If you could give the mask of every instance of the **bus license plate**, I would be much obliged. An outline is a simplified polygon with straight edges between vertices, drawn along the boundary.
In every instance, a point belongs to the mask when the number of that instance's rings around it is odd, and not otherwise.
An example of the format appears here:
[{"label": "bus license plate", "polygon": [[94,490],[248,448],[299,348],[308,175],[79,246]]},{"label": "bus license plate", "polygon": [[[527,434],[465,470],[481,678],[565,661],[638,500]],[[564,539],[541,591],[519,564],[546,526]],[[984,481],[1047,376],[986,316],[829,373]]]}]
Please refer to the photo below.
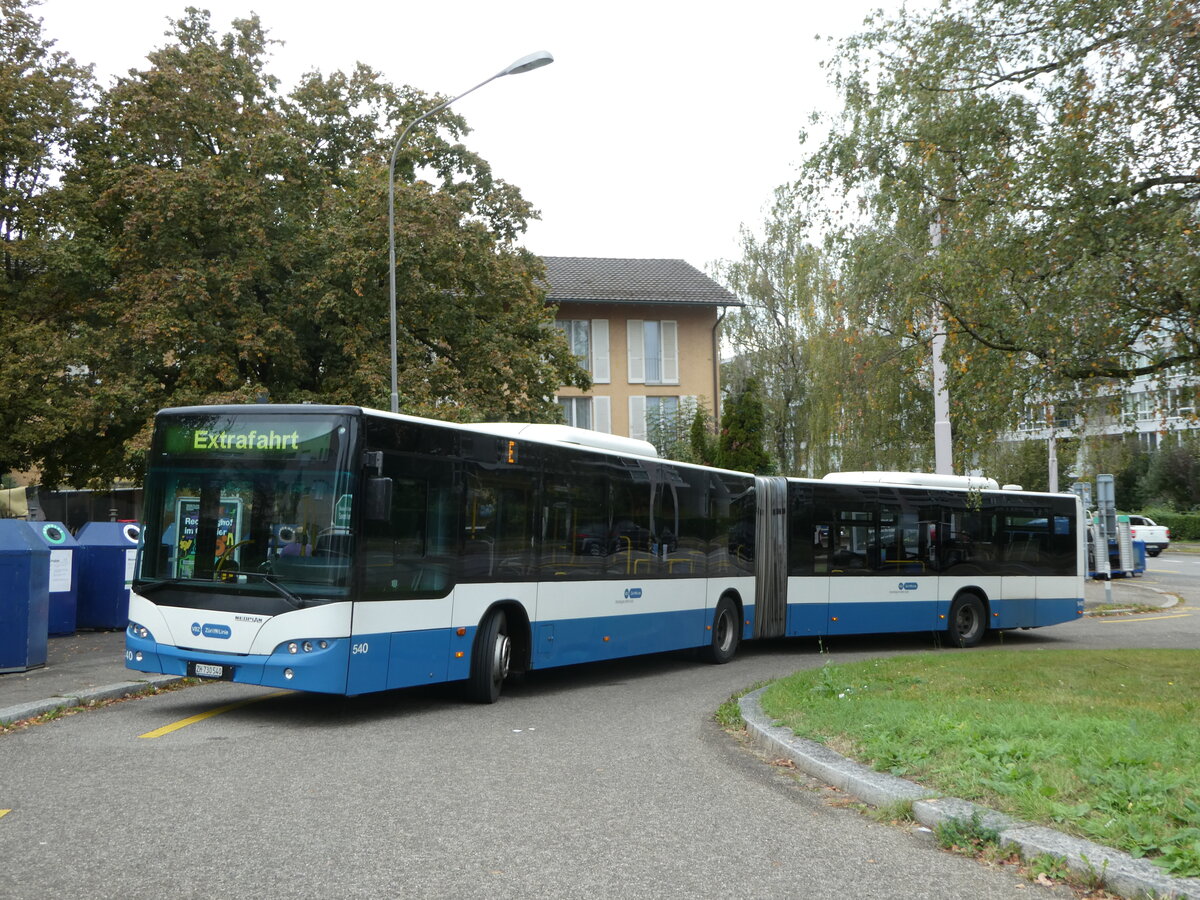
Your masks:
[{"label": "bus license plate", "polygon": [[189,664],[189,676],[212,679],[228,680],[232,680],[233,674],[233,667],[221,665],[194,662]]}]

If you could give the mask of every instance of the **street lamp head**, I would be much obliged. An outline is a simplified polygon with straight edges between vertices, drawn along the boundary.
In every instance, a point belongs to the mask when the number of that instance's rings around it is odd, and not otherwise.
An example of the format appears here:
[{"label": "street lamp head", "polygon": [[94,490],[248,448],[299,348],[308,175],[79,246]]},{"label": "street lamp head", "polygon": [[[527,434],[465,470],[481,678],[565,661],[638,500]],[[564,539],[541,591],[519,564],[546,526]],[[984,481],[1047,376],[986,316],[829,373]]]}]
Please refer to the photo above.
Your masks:
[{"label": "street lamp head", "polygon": [[499,72],[497,77],[507,75],[523,73],[553,63],[554,57],[547,51],[536,51],[515,61]]},{"label": "street lamp head", "polygon": [[499,72],[461,94],[444,101],[409,122],[401,132],[392,147],[389,165],[388,188],[389,286],[391,379],[391,411],[396,414],[399,410],[397,337],[397,310],[395,280],[396,268],[395,251],[394,192],[396,155],[405,138],[417,124],[481,87],[500,77],[512,74],[518,74],[542,67],[554,61],[553,55],[546,51],[537,51],[515,61]]}]

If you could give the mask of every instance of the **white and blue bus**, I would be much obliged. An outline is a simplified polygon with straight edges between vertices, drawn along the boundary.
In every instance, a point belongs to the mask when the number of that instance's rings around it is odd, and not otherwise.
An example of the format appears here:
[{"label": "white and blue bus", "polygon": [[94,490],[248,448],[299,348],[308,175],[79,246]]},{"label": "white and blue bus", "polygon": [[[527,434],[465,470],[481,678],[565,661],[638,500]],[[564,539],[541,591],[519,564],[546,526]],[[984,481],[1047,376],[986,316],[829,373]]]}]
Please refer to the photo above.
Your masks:
[{"label": "white and blue bus", "polygon": [[955,645],[976,645],[988,630],[1042,626],[1076,618],[1083,609],[1083,519],[1075,497],[984,489],[930,476],[862,475],[819,481],[761,477],[658,459],[649,444],[559,425],[456,425],[346,406],[249,405],[171,409],[158,413],[146,479],[144,527],[131,598],[125,657],[131,669],[348,695],[440,682],[462,682],[469,698],[492,703],[511,672],[690,648],[716,663],[729,661],[745,638],[909,631],[943,631]]}]

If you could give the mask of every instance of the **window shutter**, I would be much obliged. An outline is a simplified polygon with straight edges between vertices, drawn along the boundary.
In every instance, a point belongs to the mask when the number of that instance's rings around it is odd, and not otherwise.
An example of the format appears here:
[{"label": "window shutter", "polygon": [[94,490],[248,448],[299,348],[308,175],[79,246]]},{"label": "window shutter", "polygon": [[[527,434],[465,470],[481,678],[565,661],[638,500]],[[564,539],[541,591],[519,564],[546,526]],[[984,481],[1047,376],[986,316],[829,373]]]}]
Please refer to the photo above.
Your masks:
[{"label": "window shutter", "polygon": [[645,382],[644,346],[644,332],[642,320],[627,320],[628,369],[628,382],[636,384]]},{"label": "window shutter", "polygon": [[662,383],[667,384],[679,384],[678,344],[677,333],[677,322],[671,321],[662,321],[661,326],[662,356]]},{"label": "window shutter", "polygon": [[611,382],[609,359],[609,324],[607,319],[594,319],[591,324],[592,336],[592,378],[594,383],[606,384]]},{"label": "window shutter", "polygon": [[647,433],[645,412],[646,396],[630,396],[629,401],[629,437],[644,440]]},{"label": "window shutter", "polygon": [[611,398],[607,396],[596,396],[592,398],[593,400],[593,429],[599,432],[607,433],[611,433]]}]

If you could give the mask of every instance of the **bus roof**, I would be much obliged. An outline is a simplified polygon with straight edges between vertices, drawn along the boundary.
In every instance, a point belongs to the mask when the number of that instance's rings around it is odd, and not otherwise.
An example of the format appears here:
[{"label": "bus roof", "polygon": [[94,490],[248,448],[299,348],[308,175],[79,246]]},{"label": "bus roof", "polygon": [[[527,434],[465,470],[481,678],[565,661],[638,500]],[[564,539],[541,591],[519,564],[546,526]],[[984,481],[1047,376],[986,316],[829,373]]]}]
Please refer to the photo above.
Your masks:
[{"label": "bus roof", "polygon": [[648,441],[559,424],[519,423],[471,423],[468,427],[483,430],[506,437],[518,437],[548,443],[561,443],[609,451],[629,455],[657,458],[658,454],[653,444]]},{"label": "bus roof", "polygon": [[281,414],[356,415],[362,413],[378,416],[390,417],[460,430],[481,432],[500,437],[519,438],[543,443],[571,445],[626,455],[659,458],[654,444],[647,441],[558,424],[485,422],[481,423],[458,423],[383,411],[354,405],[298,404],[224,404],[220,405],[168,408],[159,410],[160,415],[233,414]]},{"label": "bus roof", "polygon": [[994,479],[982,476],[968,476],[886,471],[871,472],[867,471],[858,472],[839,472],[826,474],[822,480],[840,483],[880,483],[897,485],[986,490],[999,490],[999,483]]}]

